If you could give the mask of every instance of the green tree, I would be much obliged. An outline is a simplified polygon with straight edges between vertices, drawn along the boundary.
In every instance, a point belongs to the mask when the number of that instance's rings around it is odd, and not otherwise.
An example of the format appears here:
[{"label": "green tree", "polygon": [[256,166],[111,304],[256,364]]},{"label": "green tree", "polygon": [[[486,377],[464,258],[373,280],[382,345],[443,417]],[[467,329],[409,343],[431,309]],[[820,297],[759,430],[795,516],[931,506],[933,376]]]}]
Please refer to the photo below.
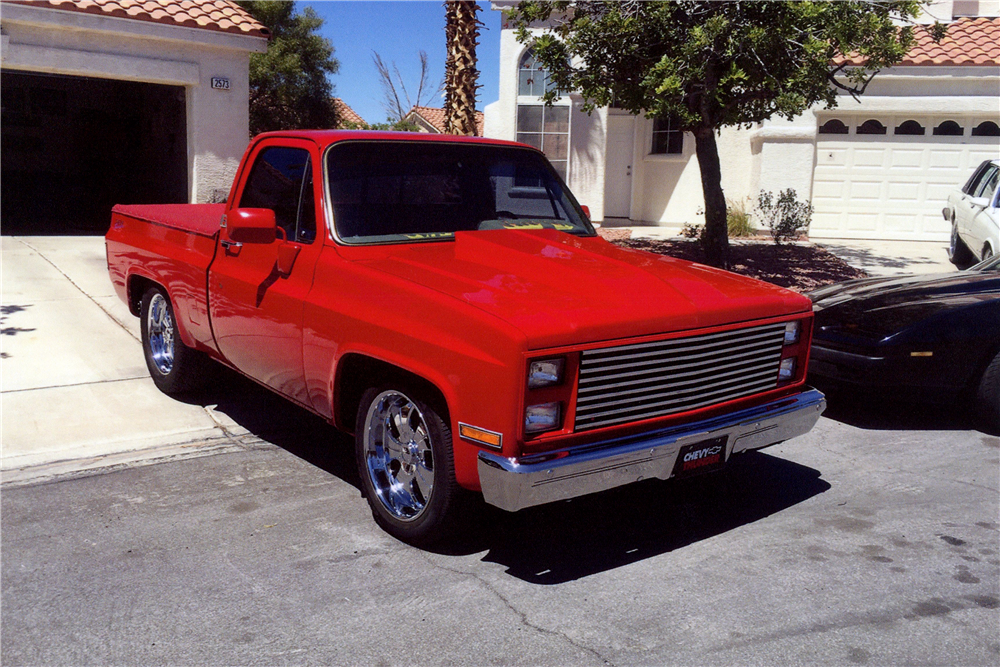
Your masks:
[{"label": "green tree", "polygon": [[[913,42],[912,27],[900,27],[894,19],[909,20],[917,15],[921,1],[789,2],[640,1],[604,2],[579,0],[574,2],[521,2],[508,16],[518,30],[518,39],[533,49],[536,59],[545,65],[561,91],[579,91],[586,111],[612,104],[649,117],[670,117],[695,138],[705,203],[706,225],[702,241],[708,262],[724,267],[728,248],[726,212],[715,133],[724,126],[748,126],[776,115],[792,119],[817,102],[836,107],[839,89],[859,96],[876,73],[901,61]],[[552,29],[542,34],[529,32],[529,26],[552,19]],[[863,66],[848,65],[841,54],[860,56]],[[550,102],[559,95],[555,89],[545,95]]]},{"label": "green tree", "polygon": [[252,135],[271,130],[336,127],[338,118],[333,102],[333,86],[326,77],[339,71],[339,62],[333,57],[334,49],[329,40],[316,33],[324,22],[310,7],[297,14],[294,3],[277,0],[242,0],[237,3],[271,31],[267,53],[252,54],[250,58],[250,130]]}]

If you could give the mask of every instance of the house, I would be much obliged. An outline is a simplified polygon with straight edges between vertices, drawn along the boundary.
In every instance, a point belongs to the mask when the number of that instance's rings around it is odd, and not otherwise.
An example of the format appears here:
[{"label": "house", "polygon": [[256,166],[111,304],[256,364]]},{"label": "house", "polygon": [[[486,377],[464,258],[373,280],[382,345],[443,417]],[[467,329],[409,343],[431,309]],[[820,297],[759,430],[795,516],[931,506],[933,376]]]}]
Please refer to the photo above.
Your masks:
[{"label": "house", "polygon": [[[938,45],[919,27],[917,43],[901,64],[879,74],[858,101],[845,94],[836,109],[812,108],[793,120],[773,119],[749,129],[724,128],[718,136],[723,188],[728,199],[756,198],[758,191],[794,188],[801,199],[810,199],[816,208],[810,232],[811,237],[947,241],[950,228],[940,212],[950,189],[960,186],[982,160],[1000,153],[1000,2],[947,1],[928,6],[927,24],[937,17],[949,21],[947,37]],[[543,150],[596,221],[678,226],[687,222],[703,222],[703,198],[693,136],[670,127],[668,120],[644,118],[615,108],[598,109],[589,116],[581,111],[582,99],[572,92],[546,108],[539,97],[547,84],[546,74],[506,24],[501,33],[500,99],[486,108],[486,136],[527,142]],[[514,3],[494,1],[492,9],[502,11]]]},{"label": "house", "polygon": [[347,104],[341,98],[333,98],[333,103],[336,110],[339,121],[338,129],[369,129],[369,124]]},{"label": "house", "polygon": [[5,233],[50,233],[62,230],[102,231],[107,224],[114,203],[195,202],[224,199],[248,140],[249,56],[267,50],[268,30],[237,5],[224,0],[191,0],[163,3],[128,0],[44,0],[17,2],[0,2],[2,113],[2,218]]},{"label": "house", "polygon": [[[402,121],[412,123],[417,127],[417,131],[430,133],[445,134],[445,110],[441,108],[435,108],[419,106],[414,106],[407,114]],[[484,113],[476,111],[476,116],[477,136],[483,136],[484,124]]]}]

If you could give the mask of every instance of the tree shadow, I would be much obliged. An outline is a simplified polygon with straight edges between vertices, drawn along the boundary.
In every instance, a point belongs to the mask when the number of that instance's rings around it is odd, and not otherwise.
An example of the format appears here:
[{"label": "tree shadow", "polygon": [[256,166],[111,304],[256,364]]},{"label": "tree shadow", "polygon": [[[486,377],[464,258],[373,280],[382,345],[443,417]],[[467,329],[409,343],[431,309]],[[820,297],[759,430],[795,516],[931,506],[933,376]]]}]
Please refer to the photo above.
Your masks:
[{"label": "tree shadow", "polygon": [[[19,334],[35,331],[34,327],[28,328],[9,325],[9,316],[26,311],[31,305],[11,305],[0,306],[0,336],[15,336]],[[0,353],[0,358],[7,359],[12,356],[5,351]]]},{"label": "tree shadow", "polygon": [[902,272],[915,265],[935,265],[940,262],[928,257],[910,257],[906,258],[878,253],[868,248],[824,242],[819,246],[849,264],[859,266],[863,269],[874,267],[889,269],[898,269]]}]

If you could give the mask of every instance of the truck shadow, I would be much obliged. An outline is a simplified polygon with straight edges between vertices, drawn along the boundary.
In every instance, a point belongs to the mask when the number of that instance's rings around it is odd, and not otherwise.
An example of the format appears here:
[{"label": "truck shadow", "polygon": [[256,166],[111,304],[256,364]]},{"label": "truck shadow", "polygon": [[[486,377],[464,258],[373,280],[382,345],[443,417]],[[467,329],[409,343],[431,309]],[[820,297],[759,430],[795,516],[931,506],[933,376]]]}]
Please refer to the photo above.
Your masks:
[{"label": "truck shadow", "polygon": [[973,430],[978,428],[977,420],[971,409],[971,399],[962,400],[956,395],[956,400],[945,403],[937,403],[868,391],[852,391],[836,386],[816,383],[816,387],[826,394],[828,403],[824,417],[858,428],[869,430]]},{"label": "truck shadow", "polygon": [[616,568],[676,550],[754,522],[791,507],[831,488],[817,470],[759,452],[735,456],[724,471],[684,480],[650,480],[602,493],[510,514],[485,506],[482,511],[488,531],[483,530],[480,545],[489,550],[482,560],[505,566],[509,575],[531,583],[546,585],[562,583]]},{"label": "truck shadow", "polygon": [[[531,583],[546,585],[563,583],[667,553],[757,521],[802,502],[831,488],[818,471],[759,451],[734,457],[722,472],[681,480],[650,480],[598,494],[510,513],[486,505],[478,496],[471,496],[463,531],[429,550],[447,556],[466,556],[485,552],[481,560],[501,564],[509,575]],[[232,372],[224,370],[211,388],[187,398],[190,403],[212,406],[258,437],[360,489],[361,485],[355,465],[352,438],[334,429],[321,419]]]}]

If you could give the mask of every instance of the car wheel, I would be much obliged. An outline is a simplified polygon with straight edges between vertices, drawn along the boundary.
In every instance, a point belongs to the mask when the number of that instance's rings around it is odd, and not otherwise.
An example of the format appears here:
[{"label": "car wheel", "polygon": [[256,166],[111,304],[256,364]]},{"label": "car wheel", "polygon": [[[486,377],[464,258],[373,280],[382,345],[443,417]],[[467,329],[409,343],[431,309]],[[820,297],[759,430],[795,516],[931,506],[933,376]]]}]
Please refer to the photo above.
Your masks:
[{"label": "car wheel", "polygon": [[988,244],[985,244],[982,252],[981,261],[984,261],[993,257],[994,253],[992,247]]},{"label": "car wheel", "polygon": [[1000,353],[998,353],[989,364],[983,374],[976,392],[975,402],[976,415],[985,430],[993,434],[1000,435]]},{"label": "car wheel", "polygon": [[204,380],[207,361],[203,354],[186,346],[180,338],[173,309],[169,298],[160,287],[152,287],[146,291],[142,298],[140,313],[141,337],[146,364],[155,385],[166,394],[178,394],[187,392],[198,387]]},{"label": "car wheel", "polygon": [[355,434],[356,458],[364,493],[377,523],[388,533],[405,542],[421,545],[436,542],[452,529],[457,511],[457,497],[461,490],[455,479],[450,427],[439,411],[408,388],[393,385],[366,390],[359,404]]},{"label": "car wheel", "polygon": [[973,257],[971,252],[958,233],[956,222],[953,217],[952,222],[952,226],[948,251],[949,260],[955,265],[961,268],[970,263]]}]

